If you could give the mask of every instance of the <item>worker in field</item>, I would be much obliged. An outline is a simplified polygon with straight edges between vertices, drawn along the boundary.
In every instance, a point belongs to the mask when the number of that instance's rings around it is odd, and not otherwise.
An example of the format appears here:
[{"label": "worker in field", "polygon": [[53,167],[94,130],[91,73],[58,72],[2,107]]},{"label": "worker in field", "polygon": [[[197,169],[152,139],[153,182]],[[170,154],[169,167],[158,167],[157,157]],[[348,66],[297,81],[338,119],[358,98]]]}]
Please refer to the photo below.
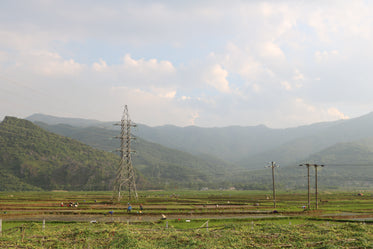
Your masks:
[{"label": "worker in field", "polygon": [[128,205],[127,212],[130,213],[132,209],[132,207],[130,203],[128,203]]}]

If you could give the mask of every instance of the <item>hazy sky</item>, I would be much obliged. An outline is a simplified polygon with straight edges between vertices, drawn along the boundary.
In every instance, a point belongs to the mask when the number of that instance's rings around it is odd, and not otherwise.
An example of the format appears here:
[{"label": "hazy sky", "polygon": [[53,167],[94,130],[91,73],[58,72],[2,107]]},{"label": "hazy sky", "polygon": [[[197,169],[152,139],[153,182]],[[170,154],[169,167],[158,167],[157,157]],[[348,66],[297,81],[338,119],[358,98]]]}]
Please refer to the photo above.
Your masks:
[{"label": "hazy sky", "polygon": [[356,117],[373,111],[373,1],[346,0],[326,1],[219,1],[215,0],[207,1],[112,1],[75,0],[67,1],[39,0],[1,0],[0,5],[0,119],[7,115],[25,117],[37,113],[66,117],[79,117],[107,121],[120,120],[123,108],[127,103],[132,121],[149,125],[173,124],[180,126],[194,125],[206,127],[234,125],[248,126],[262,124],[275,128],[291,127],[318,122]]}]

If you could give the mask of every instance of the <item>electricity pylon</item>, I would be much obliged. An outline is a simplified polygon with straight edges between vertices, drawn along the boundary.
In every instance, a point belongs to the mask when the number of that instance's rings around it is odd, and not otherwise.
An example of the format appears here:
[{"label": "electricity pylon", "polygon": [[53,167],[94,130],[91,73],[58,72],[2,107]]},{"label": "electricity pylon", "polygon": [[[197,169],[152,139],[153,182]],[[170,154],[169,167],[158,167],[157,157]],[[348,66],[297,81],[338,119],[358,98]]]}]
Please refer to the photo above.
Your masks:
[{"label": "electricity pylon", "polygon": [[119,148],[121,158],[119,167],[117,171],[115,180],[114,184],[114,188],[113,199],[117,199],[118,203],[122,198],[121,191],[124,186],[127,186],[128,194],[128,201],[130,201],[133,195],[137,200],[138,198],[135,181],[135,175],[130,154],[135,152],[131,150],[131,142],[134,138],[131,133],[131,127],[137,126],[131,121],[129,116],[128,111],[127,105],[125,105],[123,115],[120,124],[116,124],[121,126],[121,134],[118,138],[120,139],[121,143],[120,150]]}]

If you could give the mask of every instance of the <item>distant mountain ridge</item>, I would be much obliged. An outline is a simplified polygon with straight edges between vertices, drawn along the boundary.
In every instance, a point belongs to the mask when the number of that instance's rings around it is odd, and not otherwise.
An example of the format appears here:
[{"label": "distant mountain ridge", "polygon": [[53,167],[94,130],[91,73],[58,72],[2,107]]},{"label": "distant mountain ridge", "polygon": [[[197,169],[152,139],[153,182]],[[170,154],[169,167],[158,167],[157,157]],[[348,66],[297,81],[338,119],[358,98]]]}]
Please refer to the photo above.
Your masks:
[{"label": "distant mountain ridge", "polygon": [[[150,142],[138,137],[132,143],[133,149],[139,153],[133,155],[132,159],[134,166],[147,182],[141,186],[145,188],[154,187],[163,188],[166,186],[176,185],[180,187],[213,186],[218,186],[223,176],[229,175],[229,170],[235,167],[223,161],[208,155],[200,156],[181,151]],[[120,140],[113,138],[119,135],[119,131],[100,127],[76,127],[64,124],[50,125],[40,122],[35,122],[35,124],[51,132],[72,138],[98,149],[107,151],[114,152],[120,147]]]},{"label": "distant mountain ridge", "polygon": [[[174,134],[189,142],[199,136],[201,140],[201,150],[194,155],[147,141],[139,137],[134,144],[134,148],[139,151],[139,155],[133,157],[138,186],[145,189],[152,188],[162,189],[183,188],[199,189],[203,187],[216,188],[225,188],[233,186],[239,189],[271,189],[271,173],[263,167],[270,161],[275,161],[282,166],[276,170],[276,183],[279,189],[294,189],[305,188],[305,170],[294,163],[286,165],[284,161],[319,163],[326,164],[325,168],[320,169],[319,176],[320,188],[373,188],[373,136],[367,137],[370,133],[364,130],[370,127],[371,117],[367,116],[350,123],[343,121],[317,124],[289,131],[299,134],[290,134],[289,137],[298,137],[263,153],[248,157],[245,167],[225,162],[211,154],[205,153],[202,144],[207,144],[204,137],[217,136],[223,141],[225,133],[219,134],[220,128],[215,128],[207,135],[202,132],[210,128],[189,127],[196,133],[188,133],[195,138],[191,139],[183,134]],[[80,189],[89,190],[109,189],[119,158],[111,153],[100,152],[84,145],[88,144],[98,149],[113,151],[119,146],[118,140],[113,138],[120,131],[96,126],[80,127],[64,124],[50,125],[40,122],[31,122],[10,117],[6,117],[0,124],[0,190]],[[308,141],[325,138],[325,144],[340,141],[323,149],[316,142],[316,147]],[[268,136],[272,129],[262,126],[248,128],[251,130],[268,131]],[[250,170],[250,164],[261,170]],[[79,143],[65,136],[80,140],[84,144]],[[184,128],[173,127],[177,132]],[[276,132],[290,132],[285,129]],[[230,132],[232,137],[239,135]],[[52,133],[61,133],[62,137]],[[141,128],[136,133],[141,134]],[[281,155],[283,160],[277,160]],[[219,146],[212,146],[215,150]],[[334,141],[328,141],[329,137]],[[234,143],[233,139],[228,143]]]},{"label": "distant mountain ridge", "polygon": [[[263,125],[244,127],[236,126],[217,128],[203,128],[194,126],[180,127],[169,125],[154,127],[139,124],[133,134],[148,141],[195,155],[210,155],[224,161],[244,168],[251,169],[260,168],[269,161],[274,160],[281,162],[284,166],[297,164],[312,155],[338,143],[347,142],[351,142],[368,137],[373,137],[373,112],[369,114],[353,119],[319,123],[292,128],[280,129],[272,129]],[[39,119],[48,124],[55,124],[57,119],[59,123],[74,125],[71,119],[58,118],[40,115],[33,115],[33,120]],[[93,126],[104,127],[108,129],[118,129],[104,122],[97,122],[90,120],[88,126]],[[84,120],[79,120],[80,124],[84,124]]]},{"label": "distant mountain ridge", "polygon": [[104,122],[96,120],[90,119],[75,118],[59,117],[48,115],[38,113],[30,116],[25,119],[33,122],[37,122],[35,121],[41,122],[52,125],[63,124],[68,124],[72,126],[82,127],[97,126],[105,126],[109,124],[114,124],[109,122]]}]

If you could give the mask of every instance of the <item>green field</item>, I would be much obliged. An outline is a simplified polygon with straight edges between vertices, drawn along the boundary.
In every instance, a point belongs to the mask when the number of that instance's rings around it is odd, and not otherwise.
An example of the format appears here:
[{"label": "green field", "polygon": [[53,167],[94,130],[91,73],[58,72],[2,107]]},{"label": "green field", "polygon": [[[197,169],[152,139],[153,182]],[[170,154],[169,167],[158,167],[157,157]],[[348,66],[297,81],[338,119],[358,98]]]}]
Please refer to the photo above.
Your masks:
[{"label": "green field", "polygon": [[[0,239],[0,248],[170,248],[344,248],[373,248],[373,192],[364,192],[362,197],[356,193],[336,192],[320,192],[319,209],[315,210],[315,200],[311,198],[311,209],[303,209],[307,204],[307,192],[281,192],[277,194],[275,210],[270,193],[262,191],[144,191],[139,193],[139,200],[131,202],[133,209],[131,213],[126,212],[128,200],[124,199],[119,203],[111,201],[112,192],[36,192],[0,193],[0,208],[2,224],[2,235]],[[79,202],[78,207],[65,207],[68,202]],[[143,213],[139,213],[139,203],[144,205]],[[162,214],[168,218],[161,220]],[[62,208],[61,201],[65,204]]]}]

